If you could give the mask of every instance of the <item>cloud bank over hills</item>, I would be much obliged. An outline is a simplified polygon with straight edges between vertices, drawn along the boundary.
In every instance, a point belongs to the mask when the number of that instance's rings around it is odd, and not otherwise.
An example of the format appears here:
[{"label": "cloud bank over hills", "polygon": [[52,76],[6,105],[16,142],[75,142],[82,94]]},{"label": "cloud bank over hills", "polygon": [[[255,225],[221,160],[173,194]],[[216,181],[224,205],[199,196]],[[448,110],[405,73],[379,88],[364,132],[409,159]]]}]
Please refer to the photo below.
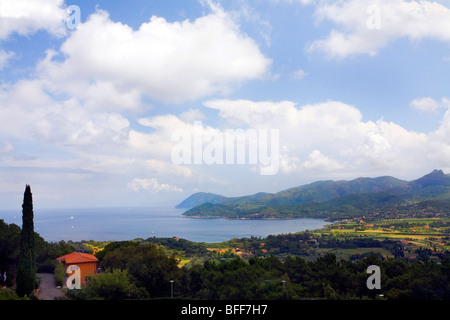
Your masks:
[{"label": "cloud bank over hills", "polygon": [[[66,25],[68,3],[61,0],[17,1],[0,0],[0,68],[2,72],[0,87],[0,173],[0,199],[8,207],[15,207],[25,184],[32,184],[37,198],[43,206],[84,205],[147,205],[151,203],[174,203],[197,190],[224,191],[228,195],[277,190],[327,177],[339,179],[367,176],[392,175],[408,179],[436,168],[450,171],[450,109],[441,78],[436,77],[431,88],[420,85],[408,89],[398,112],[414,119],[410,123],[372,117],[373,105],[372,96],[356,103],[347,97],[358,94],[360,87],[342,95],[321,89],[329,78],[337,78],[336,86],[351,80],[333,72],[368,64],[383,65],[391,57],[375,60],[390,50],[404,52],[395,45],[404,40],[419,48],[422,42],[435,41],[438,45],[448,46],[450,11],[446,4],[426,1],[267,1],[265,5],[248,3],[243,6],[211,1],[178,2],[165,5],[169,12],[187,12],[172,16],[153,13],[131,20],[124,15],[124,8],[116,2],[102,2],[95,8],[81,7],[82,20],[75,30],[69,30]],[[202,132],[206,135],[223,134],[227,129],[280,130],[279,171],[276,175],[261,177],[257,165],[186,165],[173,163],[170,155],[176,143],[172,140],[173,132],[181,129],[194,132],[194,121],[202,121]],[[308,32],[297,32],[308,41],[292,38],[292,27],[280,26],[281,10],[288,10],[294,16],[283,18],[310,23]],[[415,129],[415,124],[432,118],[433,130]],[[379,28],[368,28],[367,21],[379,13]],[[434,62],[443,70],[448,69],[448,62],[443,58]],[[382,113],[389,113],[392,108],[376,102]],[[364,75],[356,74],[362,86],[366,82]],[[393,72],[397,60],[392,57]]]}]

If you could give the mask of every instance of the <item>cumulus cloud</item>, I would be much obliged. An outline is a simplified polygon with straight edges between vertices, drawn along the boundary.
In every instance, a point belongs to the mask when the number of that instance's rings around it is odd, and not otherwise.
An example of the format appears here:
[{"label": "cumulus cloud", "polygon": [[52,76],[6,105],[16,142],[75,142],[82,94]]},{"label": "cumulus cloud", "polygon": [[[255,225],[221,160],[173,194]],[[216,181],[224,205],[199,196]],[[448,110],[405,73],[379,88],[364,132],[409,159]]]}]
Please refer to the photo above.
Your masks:
[{"label": "cumulus cloud", "polygon": [[[271,63],[260,51],[256,43],[241,31],[235,20],[215,4],[209,13],[193,21],[169,22],[163,18],[154,16],[136,30],[122,23],[112,21],[106,11],[97,11],[66,37],[59,50],[48,50],[44,59],[39,62],[34,73],[35,78],[20,80],[13,84],[3,84],[0,88],[0,119],[7,119],[0,128],[0,135],[4,141],[0,146],[3,166],[17,165],[42,167],[79,168],[94,172],[96,179],[111,179],[125,187],[155,192],[172,191],[181,193],[182,189],[166,183],[159,183],[158,179],[177,178],[180,184],[193,176],[193,168],[172,163],[170,158],[172,145],[171,134],[178,128],[183,127],[193,130],[192,121],[205,118],[199,109],[186,110],[177,116],[172,114],[136,119],[139,125],[153,129],[144,131],[137,125],[133,127],[125,114],[131,109],[133,117],[151,108],[143,97],[148,96],[159,101],[177,103],[214,94],[228,92],[241,82],[264,77]],[[0,4],[10,6],[2,14],[0,22],[11,27],[1,30],[1,40],[14,33],[27,35],[43,28],[55,36],[65,35],[59,28],[65,14],[62,1],[47,1],[46,14],[54,13],[55,21],[48,19],[46,24],[33,20],[36,7],[41,2],[8,2],[0,0]],[[26,141],[52,151],[49,158],[41,159],[32,148],[20,159],[15,159],[12,152],[19,152],[7,141]],[[14,54],[0,50],[0,67],[5,66]],[[11,17],[20,13],[20,20],[27,15],[33,22],[22,20],[15,28]],[[149,176],[154,178],[137,178],[131,181],[123,181],[116,175],[122,175],[127,178]],[[82,175],[79,180],[86,183],[92,178]],[[205,126],[206,131],[215,132],[213,128]],[[203,173],[198,179],[205,179]]]},{"label": "cumulus cloud", "polygon": [[[160,17],[153,17],[136,29],[111,19],[105,11],[97,11],[64,39],[60,49],[47,51],[46,57],[37,65],[34,78],[0,86],[0,119],[9,119],[0,125],[0,154],[3,166],[27,166],[61,168],[79,168],[90,174],[66,173],[65,179],[90,186],[85,193],[100,190],[106,185],[109,191],[115,188],[117,193],[130,190],[146,196],[150,193],[179,193],[202,184],[229,185],[249,178],[249,186],[259,176],[257,168],[239,167],[239,174],[228,174],[237,167],[192,166],[173,163],[170,157],[175,143],[172,139],[173,133],[181,129],[192,134],[196,129],[203,136],[223,135],[226,129],[277,129],[280,133],[280,172],[286,179],[304,177],[309,171],[329,177],[335,173],[346,173],[350,176],[379,173],[396,175],[431,167],[450,168],[450,109],[446,112],[438,129],[428,134],[413,132],[389,121],[364,121],[359,108],[339,101],[325,101],[313,104],[299,105],[292,101],[209,100],[209,96],[228,92],[244,81],[262,78],[269,72],[271,61],[262,54],[255,41],[244,34],[232,16],[210,1],[211,12],[193,21],[170,22]],[[367,28],[367,1],[330,2],[301,0],[305,4],[315,4],[317,18],[334,22],[339,29],[332,31],[328,38],[313,43],[311,47],[336,57],[345,57],[354,53],[376,54],[383,46],[401,37],[417,40],[431,38],[446,41],[449,28],[437,31],[440,26],[446,27],[447,9],[440,4],[412,1],[408,6],[426,11],[413,11],[417,25],[409,24],[401,32],[394,22],[403,23],[407,17],[404,1],[395,0],[389,8],[386,1],[375,1],[381,10],[381,28],[373,31]],[[0,14],[0,22],[8,26],[0,31],[0,41],[14,33],[26,35],[42,29],[56,36],[63,35],[60,24],[63,11],[63,1],[48,1],[57,19],[44,22],[22,22],[20,27],[14,26],[11,11]],[[160,102],[178,103],[196,99],[206,99],[202,107],[187,110],[147,113],[150,106],[142,102],[146,95]],[[411,107],[424,111],[440,110],[449,105],[448,99],[419,98],[411,101]],[[47,149],[38,158],[31,147],[26,155],[16,158],[26,143]],[[13,53],[0,50],[0,69],[12,60]],[[306,72],[300,69],[290,75],[298,80],[308,76]],[[35,181],[49,181],[47,176],[35,176]],[[219,118],[210,123],[210,114],[219,113]],[[203,126],[195,128],[194,121],[203,120]],[[436,22],[429,26],[419,22],[427,20]],[[51,174],[54,183],[62,176]],[[354,9],[361,10],[361,16],[353,15]]]},{"label": "cumulus cloud", "polygon": [[0,40],[4,40],[14,33],[24,36],[32,34],[40,30],[44,30],[55,36],[59,37],[66,34],[66,28],[64,24],[67,14],[64,6],[64,0],[0,0]]},{"label": "cumulus cloud", "polygon": [[6,52],[6,51],[0,49],[0,70],[2,70],[7,64],[9,59],[10,59],[14,56],[14,52],[10,51]]},{"label": "cumulus cloud", "polygon": [[430,39],[450,43],[450,9],[440,3],[428,1],[380,0],[350,0],[348,1],[317,1],[315,16],[319,23],[324,20],[333,22],[336,26],[326,38],[314,41],[307,46],[309,51],[320,51],[333,58],[342,58],[359,54],[376,55],[379,51],[390,43],[404,37],[414,42],[426,39]]},{"label": "cumulus cloud", "polygon": [[112,21],[106,11],[99,11],[89,16],[86,22],[81,24],[62,45],[60,50],[66,59],[61,62],[55,61],[56,52],[49,51],[47,58],[39,65],[39,72],[42,77],[59,84],[55,91],[65,90],[67,94],[74,94],[87,100],[92,100],[92,93],[85,88],[92,88],[91,92],[104,92],[106,97],[115,92],[114,97],[119,93],[124,98],[119,100],[127,109],[127,101],[133,108],[140,93],[159,101],[174,103],[179,103],[213,94],[229,92],[238,84],[244,81],[261,78],[267,74],[271,61],[262,54],[254,41],[242,32],[232,17],[218,7],[212,12],[193,21],[169,22],[161,17],[154,16],[135,31],[128,25]]},{"label": "cumulus cloud", "polygon": [[306,160],[303,164],[303,166],[306,170],[329,171],[335,171],[343,168],[343,166],[336,161],[332,159],[329,158],[321,153],[320,150],[315,150],[309,154]]},{"label": "cumulus cloud", "polygon": [[205,116],[200,110],[196,109],[191,109],[185,112],[184,112],[179,116],[181,120],[192,123],[195,121],[200,121],[206,118],[205,117]]},{"label": "cumulus cloud", "polygon": [[412,107],[417,110],[427,112],[433,112],[431,113],[438,111],[439,109],[448,108],[450,107],[450,100],[446,98],[445,97],[440,100],[442,101],[438,101],[430,97],[425,97],[423,98],[419,98],[415,99],[410,103],[411,107]]},{"label": "cumulus cloud", "polygon": [[0,131],[3,135],[62,146],[74,147],[100,150],[112,144],[120,144],[128,137],[129,121],[120,114],[111,112],[90,112],[83,107],[76,98],[60,101],[55,100],[46,93],[46,84],[39,80],[21,80],[13,86],[0,90],[0,118],[7,119],[1,127]]},{"label": "cumulus cloud", "polygon": [[[442,155],[442,144],[448,145],[450,134],[446,128],[450,127],[445,120],[439,130],[433,135],[428,135],[407,130],[397,124],[380,120],[375,122],[371,121],[363,121],[361,112],[355,107],[338,101],[329,101],[317,104],[298,106],[293,102],[289,101],[277,102],[258,102],[243,100],[216,100],[206,102],[205,106],[218,110],[221,117],[234,123],[235,119],[239,119],[252,128],[280,129],[280,171],[285,173],[314,171],[361,172],[396,172],[396,170],[417,170],[422,167],[430,164],[431,155],[438,153]],[[445,159],[450,160],[447,156],[439,159],[433,158],[436,167],[440,167]],[[430,144],[431,140],[440,143],[434,145]]]},{"label": "cumulus cloud", "polygon": [[308,73],[301,69],[299,69],[297,70],[292,72],[291,78],[295,80],[301,80],[308,76]]},{"label": "cumulus cloud", "polygon": [[144,179],[138,178],[134,178],[129,184],[128,182],[128,187],[132,190],[136,192],[143,190],[145,190],[153,193],[166,192],[183,192],[183,190],[175,186],[167,184],[160,184],[156,178]]},{"label": "cumulus cloud", "polygon": [[271,0],[271,2],[278,3],[278,2],[293,3],[300,3],[306,5],[313,3],[316,0]]}]

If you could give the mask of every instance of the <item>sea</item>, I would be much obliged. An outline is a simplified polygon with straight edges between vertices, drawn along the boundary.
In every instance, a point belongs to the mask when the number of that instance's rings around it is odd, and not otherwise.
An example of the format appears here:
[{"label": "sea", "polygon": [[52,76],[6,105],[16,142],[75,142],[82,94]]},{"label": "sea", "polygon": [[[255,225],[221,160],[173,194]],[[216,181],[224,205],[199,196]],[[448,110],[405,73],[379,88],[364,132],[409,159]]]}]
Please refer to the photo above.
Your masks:
[{"label": "sea", "polygon": [[[238,220],[218,218],[192,218],[181,216],[184,211],[170,206],[163,207],[114,208],[68,209],[34,209],[34,230],[48,242],[93,240],[98,241],[117,241],[132,240],[138,238],[146,239],[152,237],[176,237],[196,242],[215,243],[226,241],[235,238],[266,237],[270,235],[288,234],[302,231],[319,229],[330,223],[320,219],[312,219]],[[0,218],[9,224],[13,223],[22,227],[22,210],[2,210],[0,214]]]}]

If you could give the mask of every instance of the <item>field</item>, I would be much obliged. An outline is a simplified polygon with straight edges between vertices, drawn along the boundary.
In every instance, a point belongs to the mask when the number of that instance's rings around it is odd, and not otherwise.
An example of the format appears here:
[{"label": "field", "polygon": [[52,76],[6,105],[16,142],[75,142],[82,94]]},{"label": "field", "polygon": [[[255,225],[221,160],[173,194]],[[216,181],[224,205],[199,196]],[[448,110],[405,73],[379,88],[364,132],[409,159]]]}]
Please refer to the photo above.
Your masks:
[{"label": "field", "polygon": [[[367,223],[362,220],[356,221],[344,221],[328,226],[324,229],[313,231],[317,235],[324,235],[333,236],[339,238],[367,237],[381,241],[386,239],[397,240],[405,247],[405,251],[410,257],[414,257],[414,251],[418,249],[429,249],[435,252],[450,250],[450,218],[421,219],[409,218],[407,219],[397,219],[383,220]],[[347,256],[356,253],[352,251],[364,254],[364,248],[358,248],[353,251],[339,250],[338,255]],[[386,251],[379,252],[384,256],[389,256]]]},{"label": "field", "polygon": [[340,259],[348,259],[352,257],[352,256],[369,254],[372,253],[379,254],[384,257],[390,258],[394,257],[393,256],[390,251],[387,250],[383,248],[363,248],[343,249],[338,248],[334,249],[318,249],[316,250],[317,254],[317,256],[322,256],[326,253],[333,253]]}]

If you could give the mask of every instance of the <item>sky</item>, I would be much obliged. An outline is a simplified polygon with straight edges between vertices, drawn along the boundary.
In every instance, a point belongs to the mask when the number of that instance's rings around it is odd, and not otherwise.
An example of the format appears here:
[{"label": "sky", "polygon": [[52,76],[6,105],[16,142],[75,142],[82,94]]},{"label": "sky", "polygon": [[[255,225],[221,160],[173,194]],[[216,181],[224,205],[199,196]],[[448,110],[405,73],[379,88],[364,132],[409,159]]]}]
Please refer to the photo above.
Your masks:
[{"label": "sky", "polygon": [[[175,205],[196,192],[210,192],[228,196],[250,195],[259,192],[275,192],[320,180],[349,180],[361,177],[393,176],[411,181],[439,168],[450,174],[450,1],[358,0],[337,1],[323,0],[133,0],[129,1],[101,0],[0,0],[0,208],[20,210],[26,183],[31,185],[35,208],[117,207]],[[240,140],[247,149],[238,149]]]}]

